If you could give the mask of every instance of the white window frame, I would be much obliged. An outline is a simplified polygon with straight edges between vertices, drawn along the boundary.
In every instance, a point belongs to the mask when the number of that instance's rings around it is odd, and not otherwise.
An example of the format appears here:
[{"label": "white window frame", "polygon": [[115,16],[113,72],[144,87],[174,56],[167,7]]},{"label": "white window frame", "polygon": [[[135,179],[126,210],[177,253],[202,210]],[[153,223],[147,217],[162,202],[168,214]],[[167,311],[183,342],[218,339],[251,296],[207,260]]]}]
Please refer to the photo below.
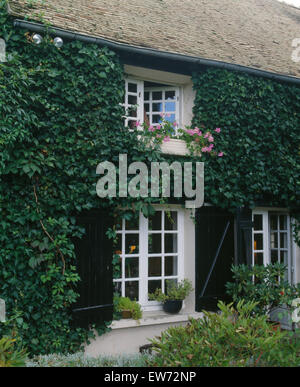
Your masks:
[{"label": "white window frame", "polygon": [[[271,254],[270,235],[271,231],[270,226],[270,216],[273,215],[280,216],[278,215],[283,215],[287,217],[287,228],[286,232],[287,236],[287,278],[289,282],[293,282],[293,274],[292,253],[292,249],[291,222],[290,214],[286,211],[265,209],[260,210],[253,210],[252,215],[252,220],[254,220],[254,215],[262,215],[262,230],[253,230],[252,235],[252,263],[254,266],[254,253],[263,253],[263,265],[265,266],[271,263]],[[259,250],[254,250],[254,234],[263,234],[263,248]],[[277,231],[280,232],[280,230]]]},{"label": "white window frame", "polygon": [[[125,102],[123,105],[125,108],[126,115],[128,114],[132,105],[128,103],[128,99],[129,95],[137,97],[137,117],[132,117],[128,116],[124,117],[125,119],[125,126],[128,126],[128,121],[139,121],[142,125],[144,122],[144,92],[167,91],[175,91],[175,120],[179,127],[181,126],[182,106],[182,91],[180,86],[171,85],[152,87],[145,87],[143,83],[147,81],[131,77],[125,77]],[[137,92],[128,92],[128,84],[137,84]],[[142,130],[142,127],[138,125],[138,129]],[[165,99],[162,102],[164,108]],[[152,81],[155,82],[161,83],[161,81]],[[174,129],[176,133],[178,127]],[[151,121],[149,125],[152,125]],[[154,126],[158,124],[153,124]]]},{"label": "white window frame", "polygon": [[[177,212],[177,230],[164,230],[164,226],[162,223],[162,230],[158,231],[153,230],[149,230],[148,223],[148,219],[146,218],[140,212],[139,219],[139,230],[125,230],[123,226],[117,233],[121,240],[122,256],[122,277],[119,279],[113,279],[114,283],[121,282],[122,295],[125,296],[125,282],[139,280],[139,299],[137,300],[141,305],[144,311],[160,310],[162,306],[158,301],[148,301],[148,281],[151,280],[161,279],[164,291],[164,280],[173,278],[182,281],[184,277],[184,256],[183,252],[184,246],[184,212],[182,209],[174,208],[159,207],[156,211],[162,211],[162,218],[164,218],[165,211],[172,211]],[[133,278],[125,278],[125,256],[129,254],[124,253],[125,241],[125,234],[139,234],[139,250],[138,254],[130,254],[130,257],[139,257],[139,277]],[[155,277],[148,277],[148,258],[162,256],[162,271],[161,276]],[[160,253],[148,253],[148,237],[149,233],[162,235],[162,244]],[[164,253],[164,234],[177,234],[177,253]],[[177,275],[169,276],[165,276],[164,269],[164,259],[168,256],[177,256]],[[122,224],[126,221],[123,219]]]}]

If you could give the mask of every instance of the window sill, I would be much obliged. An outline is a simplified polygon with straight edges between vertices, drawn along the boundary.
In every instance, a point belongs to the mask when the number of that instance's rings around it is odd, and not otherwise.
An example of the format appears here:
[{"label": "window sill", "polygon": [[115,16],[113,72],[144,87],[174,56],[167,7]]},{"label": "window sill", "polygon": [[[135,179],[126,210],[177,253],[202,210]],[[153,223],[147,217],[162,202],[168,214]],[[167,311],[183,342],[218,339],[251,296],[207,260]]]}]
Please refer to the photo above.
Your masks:
[{"label": "window sill", "polygon": [[117,320],[113,321],[110,327],[112,330],[117,329],[138,327],[145,326],[157,325],[162,324],[170,324],[175,323],[188,322],[189,317],[195,318],[199,318],[204,317],[202,313],[195,312],[191,313],[185,313],[183,312],[172,315],[161,311],[145,312],[144,311],[143,316],[140,320],[129,319],[125,319]]},{"label": "window sill", "polygon": [[161,149],[162,153],[167,154],[171,154],[184,156],[188,154],[189,154],[185,141],[178,139],[169,139],[171,140],[167,142],[163,142],[161,145]]}]

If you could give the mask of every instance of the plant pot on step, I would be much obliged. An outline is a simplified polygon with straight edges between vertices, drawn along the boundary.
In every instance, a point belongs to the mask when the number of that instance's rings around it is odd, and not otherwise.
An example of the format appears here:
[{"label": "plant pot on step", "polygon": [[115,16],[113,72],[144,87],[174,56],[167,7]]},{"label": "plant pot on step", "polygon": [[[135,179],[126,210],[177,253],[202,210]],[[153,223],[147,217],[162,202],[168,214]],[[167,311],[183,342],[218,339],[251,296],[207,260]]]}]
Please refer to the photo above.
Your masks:
[{"label": "plant pot on step", "polygon": [[167,313],[174,314],[179,313],[180,309],[181,310],[183,302],[182,300],[166,300],[163,304],[163,310]]}]

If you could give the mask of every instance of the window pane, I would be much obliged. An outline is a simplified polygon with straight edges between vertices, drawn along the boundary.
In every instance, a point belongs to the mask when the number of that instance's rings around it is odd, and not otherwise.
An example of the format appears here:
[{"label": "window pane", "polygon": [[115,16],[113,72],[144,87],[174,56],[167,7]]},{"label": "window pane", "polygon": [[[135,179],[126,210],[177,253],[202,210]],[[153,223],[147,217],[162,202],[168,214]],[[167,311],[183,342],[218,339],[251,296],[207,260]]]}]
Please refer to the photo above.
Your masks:
[{"label": "window pane", "polygon": [[161,253],[162,248],[161,243],[161,234],[149,234],[148,239],[148,251],[150,254],[153,253]]},{"label": "window pane", "polygon": [[174,276],[178,274],[177,256],[166,256],[165,259],[165,276]]},{"label": "window pane", "polygon": [[137,281],[126,281],[125,284],[125,297],[129,297],[132,300],[138,300],[139,298],[139,282]]},{"label": "window pane", "polygon": [[152,122],[153,124],[157,124],[161,123],[161,116],[156,114],[153,114],[152,117]]},{"label": "window pane", "polygon": [[165,104],[165,112],[174,112],[176,110],[176,106],[175,102],[168,102],[166,103]]},{"label": "window pane", "polygon": [[254,250],[263,250],[263,234],[262,234],[258,233],[260,234],[254,234]]},{"label": "window pane", "polygon": [[277,232],[271,232],[270,237],[270,247],[271,249],[278,248],[278,236]]},{"label": "window pane", "polygon": [[[165,116],[165,120],[172,123],[175,122],[175,114],[170,114],[170,116]],[[175,130],[174,131],[175,133]]]},{"label": "window pane", "polygon": [[134,278],[139,277],[139,258],[135,257],[137,258],[126,258],[125,261],[125,277],[128,278]]},{"label": "window pane", "polygon": [[133,118],[137,117],[137,110],[135,109],[130,108],[128,111],[128,116]]},{"label": "window pane", "polygon": [[157,290],[155,289],[161,289],[161,280],[149,280],[148,283],[148,293],[153,293]]},{"label": "window pane", "polygon": [[165,94],[165,98],[166,100],[171,99],[173,99],[171,100],[175,99],[175,91],[166,91]]},{"label": "window pane", "polygon": [[177,230],[177,212],[175,211],[169,211],[171,212],[166,211],[165,214],[164,220],[165,224],[165,230]]},{"label": "window pane", "polygon": [[263,253],[254,253],[254,264],[257,265],[263,265]]},{"label": "window pane", "polygon": [[288,264],[287,257],[287,251],[280,251],[280,263],[287,265]]},{"label": "window pane", "polygon": [[163,111],[162,107],[162,103],[153,103],[152,106],[152,111],[155,112],[161,112]]},{"label": "window pane", "polygon": [[177,284],[178,280],[177,282],[177,279],[166,279],[165,282],[165,293],[168,294],[168,290],[173,284]]},{"label": "window pane", "polygon": [[145,101],[149,101],[149,94],[150,96],[149,92],[144,92],[144,99]]},{"label": "window pane", "polygon": [[263,230],[263,228],[262,215],[254,215],[254,230],[259,231],[259,230]]},{"label": "window pane", "polygon": [[271,230],[277,230],[278,228],[278,221],[277,223],[278,218],[277,215],[271,215],[270,218],[270,226]]},{"label": "window pane", "polygon": [[280,233],[280,248],[287,248],[287,234],[285,233]]},{"label": "window pane", "polygon": [[122,283],[120,282],[114,282],[114,293],[118,293],[120,297],[121,295],[122,297]]},{"label": "window pane", "polygon": [[155,92],[153,92],[152,95],[152,100],[162,100],[162,93],[161,91],[157,92],[159,91]]},{"label": "window pane", "polygon": [[150,109],[150,107],[149,103],[145,103],[144,106],[144,111],[148,113],[149,113]]},{"label": "window pane", "polygon": [[176,253],[177,251],[177,234],[165,234],[165,253]]},{"label": "window pane", "polygon": [[161,257],[149,257],[148,264],[148,276],[151,277],[157,276],[161,276],[162,272],[162,270]]},{"label": "window pane", "polygon": [[278,250],[271,250],[271,261],[272,265],[273,263],[277,263],[278,261]]},{"label": "window pane", "polygon": [[136,93],[137,91],[137,84],[133,83],[128,83],[128,90],[129,92],[133,92]]},{"label": "window pane", "polygon": [[281,230],[287,230],[287,216],[285,215],[280,215],[279,220],[280,231]]},{"label": "window pane", "polygon": [[129,95],[128,98],[128,103],[131,105],[136,105],[137,103],[137,96],[131,95]]},{"label": "window pane", "polygon": [[137,234],[126,234],[125,237],[125,254],[138,254],[139,252],[139,235]]},{"label": "window pane", "polygon": [[162,212],[160,211],[156,211],[155,214],[150,217],[149,218],[149,222],[148,224],[149,230],[153,230],[158,231],[162,230],[161,220],[162,218]]}]

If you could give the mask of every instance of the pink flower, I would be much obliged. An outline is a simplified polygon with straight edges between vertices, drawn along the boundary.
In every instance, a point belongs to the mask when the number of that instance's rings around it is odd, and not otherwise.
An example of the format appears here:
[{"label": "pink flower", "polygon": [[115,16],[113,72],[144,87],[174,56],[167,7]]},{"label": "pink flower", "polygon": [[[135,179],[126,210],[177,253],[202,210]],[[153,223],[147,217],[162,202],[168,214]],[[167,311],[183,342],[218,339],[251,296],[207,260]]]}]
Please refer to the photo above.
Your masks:
[{"label": "pink flower", "polygon": [[162,111],[160,114],[161,117],[164,117],[164,113]]},{"label": "pink flower", "polygon": [[178,124],[175,120],[173,123],[173,127],[174,125],[175,127],[179,125]]},{"label": "pink flower", "polygon": [[137,120],[135,124],[136,127],[140,126],[141,124],[139,120]]},{"label": "pink flower", "polygon": [[204,147],[200,150],[203,152],[207,152],[208,151],[208,147]]},{"label": "pink flower", "polygon": [[223,152],[219,152],[218,155],[218,157],[222,157],[223,156]]},{"label": "pink flower", "polygon": [[165,136],[167,137],[164,137],[163,141],[165,142],[169,142],[170,141],[170,137],[169,136]]},{"label": "pink flower", "polygon": [[211,134],[208,138],[209,143],[210,142],[213,142],[214,140],[213,136]]},{"label": "pink flower", "polygon": [[209,132],[205,133],[204,138],[208,138],[211,134],[212,133]]},{"label": "pink flower", "polygon": [[156,138],[161,138],[162,136],[158,134],[157,133]]},{"label": "pink flower", "polygon": [[161,125],[158,124],[156,127],[157,130],[160,130],[161,129]]},{"label": "pink flower", "polygon": [[220,128],[216,128],[215,131],[215,132],[220,133],[221,129]]},{"label": "pink flower", "polygon": [[148,129],[148,130],[153,132],[154,130],[155,132],[155,129],[151,124]]},{"label": "pink flower", "polygon": [[171,115],[172,114],[168,113],[167,112],[166,117],[170,117]]}]

